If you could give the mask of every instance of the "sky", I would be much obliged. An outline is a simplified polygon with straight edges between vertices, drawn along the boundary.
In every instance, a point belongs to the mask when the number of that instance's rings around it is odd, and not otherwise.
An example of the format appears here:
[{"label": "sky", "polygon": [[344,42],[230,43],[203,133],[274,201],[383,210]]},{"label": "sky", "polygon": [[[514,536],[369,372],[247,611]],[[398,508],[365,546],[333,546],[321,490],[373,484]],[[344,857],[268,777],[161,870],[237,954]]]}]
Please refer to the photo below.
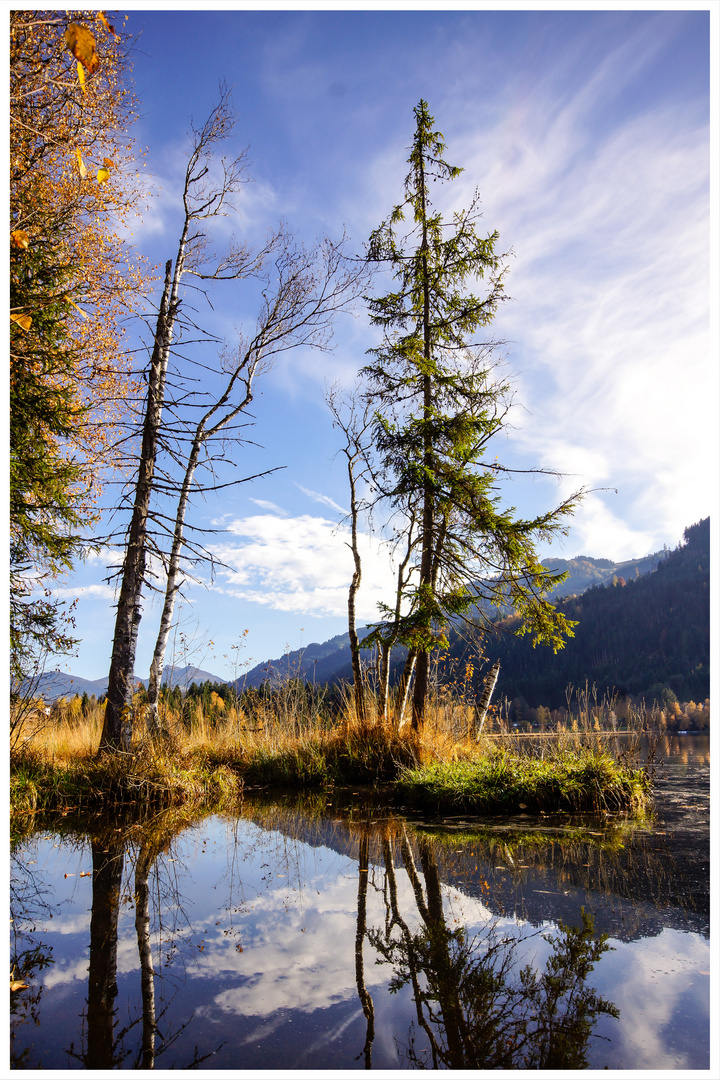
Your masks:
[{"label": "sky", "polygon": [[[711,204],[711,93],[710,7],[632,11],[620,5],[543,10],[505,4],[491,11],[467,2],[452,12],[431,6],[386,10],[304,10],[299,6],[258,10],[125,9],[135,42],[132,77],[141,112],[132,132],[146,154],[150,205],[127,238],[154,265],[174,256],[178,237],[178,200],[191,119],[202,123],[217,98],[219,79],[231,84],[238,118],[233,147],[248,148],[251,180],[240,199],[236,233],[254,243],[281,219],[306,244],[347,233],[348,250],[360,255],[370,233],[401,199],[415,106],[424,98],[447,145],[446,159],[464,169],[459,179],[432,193],[446,218],[480,192],[483,230],[499,232],[501,250],[509,252],[508,302],[502,305],[492,328],[516,401],[495,453],[515,469],[545,468],[568,474],[562,478],[516,476],[502,496],[524,516],[541,513],[581,486],[591,488],[562,543],[540,548],[541,557],[586,555],[622,560],[679,544],[684,528],[717,510],[718,417],[717,312],[709,302],[717,281],[717,204]],[[194,502],[188,522],[217,530],[206,543],[227,567],[188,586],[165,662],[196,665],[222,678],[234,678],[248,666],[345,632],[352,557],[347,545],[348,480],[325,397],[329,386],[351,387],[377,337],[362,303],[336,321],[332,353],[301,349],[284,354],[257,384],[251,446],[240,443],[230,450],[241,476],[280,467],[269,476]],[[76,601],[77,654],[58,665],[79,677],[98,679],[108,672],[114,621],[114,589],[106,582],[108,553],[102,550],[57,586],[56,595]],[[254,324],[256,293],[240,284],[222,288],[199,314],[224,339]],[[388,558],[377,538],[364,533],[359,621],[372,621],[393,587]],[[159,622],[160,605],[147,598],[141,624],[135,674],[146,677]]]}]

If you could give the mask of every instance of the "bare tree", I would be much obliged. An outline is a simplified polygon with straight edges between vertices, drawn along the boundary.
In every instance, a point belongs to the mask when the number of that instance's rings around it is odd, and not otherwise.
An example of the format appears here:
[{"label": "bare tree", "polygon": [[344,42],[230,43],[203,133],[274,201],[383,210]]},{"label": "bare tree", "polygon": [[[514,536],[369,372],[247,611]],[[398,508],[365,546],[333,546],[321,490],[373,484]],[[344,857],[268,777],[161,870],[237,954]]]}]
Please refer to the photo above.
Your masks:
[{"label": "bare tree", "polygon": [[361,647],[356,625],[356,601],[362,578],[362,563],[358,540],[358,528],[360,515],[367,506],[360,497],[358,489],[363,477],[367,477],[370,471],[367,456],[369,445],[367,436],[371,423],[367,404],[361,410],[356,394],[343,399],[337,387],[333,387],[328,392],[327,401],[333,416],[333,424],[341,430],[345,437],[345,444],[340,448],[346,459],[350,499],[350,514],[351,538],[349,546],[353,555],[354,569],[348,592],[348,628],[353,674],[353,694],[357,721],[363,723],[366,717],[365,701],[360,654]]},{"label": "bare tree", "polygon": [[104,723],[99,751],[129,751],[132,733],[132,699],[134,687],[134,663],[141,612],[140,601],[146,574],[147,530],[165,400],[168,364],[180,302],[179,289],[184,274],[191,273],[203,279],[239,278],[251,272],[253,263],[245,248],[232,246],[213,268],[208,268],[207,236],[201,222],[228,213],[233,196],[245,180],[244,153],[232,160],[222,159],[219,181],[211,182],[209,177],[215,149],[232,131],[233,119],[227,87],[221,86],[220,99],[201,129],[192,128],[193,144],[186,169],[182,198],[184,218],[174,266],[171,260],[166,263],[164,286],[158,313],[148,374],[144,424],[132,515],[128,532],[116,618]]},{"label": "bare tree", "polygon": [[[257,376],[268,369],[278,354],[301,345],[322,349],[328,345],[333,313],[354,295],[360,276],[358,269],[346,265],[341,245],[326,240],[311,251],[295,243],[288,231],[280,230],[264,256],[270,270],[254,334],[249,341],[240,342],[233,353],[225,356],[226,383],[220,396],[205,409],[193,433],[177,504],[171,551],[168,559],[164,605],[149,678],[147,722],[151,733],[159,733],[158,700],[168,639],[172,624],[176,598],[182,584],[181,562],[185,545],[185,518],[196,472],[204,451],[208,467],[213,464],[210,449],[253,400],[253,385]],[[214,484],[196,491],[217,490],[221,485]],[[241,483],[274,470],[232,482]]]},{"label": "bare tree", "polygon": [[[162,615],[151,674],[150,728],[157,728],[157,702],[167,642],[181,580],[181,562],[188,547],[200,558],[209,553],[187,539],[185,520],[191,493],[215,491],[224,486],[215,481],[203,488],[194,483],[200,463],[213,470],[209,446],[227,437],[231,426],[252,400],[253,379],[280,353],[303,344],[325,349],[330,339],[332,314],[357,295],[367,271],[361,264],[350,265],[343,256],[342,243],[322,242],[309,252],[294,242],[284,225],[270,233],[263,244],[255,248],[232,242],[218,255],[211,248],[206,222],[235,211],[234,198],[246,180],[245,153],[215,162],[218,146],[232,134],[235,121],[227,87],[221,84],[219,101],[202,127],[192,129],[192,143],[182,192],[183,222],[176,258],[166,264],[165,282],[153,338],[139,464],[121,577],[104,724],[99,751],[128,752],[132,741],[134,669],[143,588],[148,578],[147,554],[155,553],[164,565],[167,577]],[[225,356],[225,386],[216,397],[200,397],[184,385],[175,402],[167,401],[168,364],[180,310],[179,284],[186,275],[204,283],[253,279],[261,288],[261,307],[254,334]],[[190,426],[174,412],[169,428],[162,411],[169,406],[201,409],[200,419]],[[153,495],[177,495],[175,514],[170,520],[153,507]],[[162,449],[167,452],[183,480],[171,472],[158,476],[157,457]],[[170,552],[164,554],[149,525],[158,523],[170,538]],[[201,335],[202,343],[219,340],[190,323]]]}]

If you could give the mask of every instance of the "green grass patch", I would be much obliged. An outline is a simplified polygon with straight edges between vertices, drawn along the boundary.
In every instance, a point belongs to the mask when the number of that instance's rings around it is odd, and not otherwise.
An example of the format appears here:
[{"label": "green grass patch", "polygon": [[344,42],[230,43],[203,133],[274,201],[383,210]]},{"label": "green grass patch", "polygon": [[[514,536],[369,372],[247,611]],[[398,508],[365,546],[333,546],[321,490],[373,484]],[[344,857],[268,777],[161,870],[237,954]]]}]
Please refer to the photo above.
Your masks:
[{"label": "green grass patch", "polygon": [[242,789],[242,780],[226,765],[213,765],[202,761],[194,765],[164,761],[148,762],[142,755],[137,757],[94,759],[62,764],[46,761],[29,755],[11,762],[10,789],[11,813],[20,815],[44,811],[75,809],[95,810],[112,806],[142,805],[159,808],[184,805],[219,806],[238,798]]},{"label": "green grass patch", "polygon": [[578,754],[567,753],[542,759],[514,755],[502,751],[482,758],[448,763],[436,762],[403,770],[395,783],[408,802],[438,811],[469,811],[475,813],[567,812],[640,811],[646,807],[650,796],[651,780],[644,770],[620,765],[610,754],[588,750]]}]

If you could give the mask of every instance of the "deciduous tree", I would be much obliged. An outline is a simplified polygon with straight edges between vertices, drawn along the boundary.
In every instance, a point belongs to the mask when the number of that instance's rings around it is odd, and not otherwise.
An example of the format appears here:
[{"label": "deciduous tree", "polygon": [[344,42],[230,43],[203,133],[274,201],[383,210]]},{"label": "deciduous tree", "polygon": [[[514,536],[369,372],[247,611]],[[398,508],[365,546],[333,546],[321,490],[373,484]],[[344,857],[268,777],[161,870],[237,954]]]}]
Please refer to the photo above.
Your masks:
[{"label": "deciduous tree", "polygon": [[113,449],[128,390],[129,364],[123,345],[119,319],[143,282],[120,232],[138,208],[135,153],[126,131],[133,115],[133,99],[127,85],[127,38],[111,28],[102,12],[11,11],[10,24],[10,303],[11,307],[10,424],[11,647],[15,677],[26,675],[39,648],[66,649],[70,643],[59,605],[41,593],[44,579],[70,567],[84,546],[105,470],[114,463]]}]

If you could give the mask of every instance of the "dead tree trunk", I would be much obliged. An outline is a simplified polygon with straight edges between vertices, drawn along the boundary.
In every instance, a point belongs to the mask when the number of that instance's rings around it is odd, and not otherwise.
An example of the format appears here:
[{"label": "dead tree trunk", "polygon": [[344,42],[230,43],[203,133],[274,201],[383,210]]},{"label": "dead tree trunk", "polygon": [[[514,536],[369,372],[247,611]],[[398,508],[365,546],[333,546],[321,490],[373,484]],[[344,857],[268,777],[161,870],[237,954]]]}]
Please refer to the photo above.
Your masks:
[{"label": "dead tree trunk", "polygon": [[479,738],[482,733],[483,728],[494,689],[496,684],[500,668],[500,663],[498,659],[491,668],[485,680],[482,696],[477,706],[475,725],[475,730],[476,738]]},{"label": "dead tree trunk", "polygon": [[[150,365],[143,435],[135,497],[122,573],[122,580],[118,602],[104,721],[99,751],[130,752],[132,736],[132,702],[134,686],[134,665],[141,611],[140,606],[146,566],[147,529],[164,401],[166,373],[174,322],[177,310],[177,286],[182,267],[180,262],[176,263],[175,276],[171,275],[172,262],[168,261],[165,274],[165,283],[158,316]],[[181,242],[179,260],[184,247]]]},{"label": "dead tree trunk", "polygon": [[152,847],[144,845],[139,852],[135,872],[135,897],[136,911],[135,920],[141,976],[142,1018],[142,1039],[140,1068],[145,1069],[153,1069],[155,1064],[156,1019],[155,992],[150,927],[149,898],[149,872],[158,852]]},{"label": "dead tree trunk", "polygon": [[206,413],[198,424],[195,432],[177,507],[172,546],[168,563],[165,595],[160,625],[151,666],[147,696],[146,722],[149,733],[154,736],[161,733],[158,709],[158,701],[167,644],[172,624],[176,600],[182,581],[180,570],[184,541],[185,518],[191,490],[203,446],[252,402],[252,382],[257,366],[257,359],[252,359],[244,377],[245,391],[241,401],[231,408],[212,426],[208,427],[209,420],[227,403],[233,388],[239,377],[239,370],[234,371],[223,395]]},{"label": "dead tree trunk", "polygon": [[365,1069],[372,1069],[372,1045],[374,1038],[374,1010],[372,998],[366,986],[364,974],[363,945],[367,930],[367,895],[369,872],[369,832],[365,828],[360,841],[358,872],[358,904],[355,947],[356,984],[360,1001],[367,1024],[364,1048]]},{"label": "dead tree trunk", "polygon": [[[132,742],[134,670],[143,586],[145,582],[149,516],[155,480],[155,467],[160,441],[168,362],[179,305],[179,285],[186,270],[200,277],[237,277],[247,266],[247,252],[243,249],[230,251],[213,274],[203,274],[196,265],[201,261],[205,234],[201,231],[191,234],[191,226],[194,222],[224,214],[225,205],[241,183],[243,155],[231,162],[222,161],[222,174],[217,186],[208,187],[206,180],[214,146],[233,130],[228,88],[221,86],[220,102],[213,110],[202,129],[194,131],[195,140],[187,164],[183,192],[184,221],[173,273],[171,260],[166,265],[165,283],[156,326],[150,365],[142,442],[131,522],[128,532],[116,618],[105,714],[99,752],[130,752]],[[188,253],[191,265],[185,267]]]},{"label": "dead tree trunk", "polygon": [[364,724],[366,718],[364,689],[362,679],[359,638],[357,632],[355,607],[357,593],[360,587],[362,575],[361,566],[361,557],[359,552],[357,535],[358,509],[354,471],[354,460],[349,454],[347,463],[351,497],[351,549],[354,561],[354,569],[348,593],[348,624],[352,663],[355,711],[358,723]]}]

